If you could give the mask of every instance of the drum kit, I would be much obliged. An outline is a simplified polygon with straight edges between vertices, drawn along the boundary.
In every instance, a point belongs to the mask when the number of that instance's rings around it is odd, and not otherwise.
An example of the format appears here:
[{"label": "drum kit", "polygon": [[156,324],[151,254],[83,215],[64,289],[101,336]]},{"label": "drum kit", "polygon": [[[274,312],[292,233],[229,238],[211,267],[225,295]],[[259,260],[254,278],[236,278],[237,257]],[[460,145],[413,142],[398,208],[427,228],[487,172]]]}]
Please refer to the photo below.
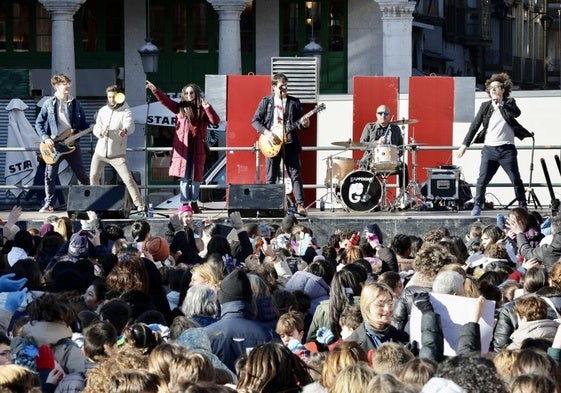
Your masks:
[{"label": "drum kit", "polygon": [[[331,155],[327,157],[327,167],[325,184],[329,189],[328,194],[320,199],[325,201],[325,197],[330,196],[331,207],[336,202],[343,204],[347,210],[362,212],[377,210],[387,210],[392,211],[401,207],[420,208],[424,199],[421,193],[421,188],[416,179],[417,149],[425,143],[418,143],[411,137],[411,143],[403,146],[405,150],[412,152],[412,179],[401,194],[397,196],[393,202],[388,198],[387,178],[392,175],[398,174],[399,170],[406,169],[399,162],[398,146],[373,142],[335,141],[332,145],[350,149],[370,150],[371,154],[367,163],[362,162],[362,167],[359,168],[359,162],[351,158],[344,158]],[[389,123],[402,126],[419,122],[415,119],[401,119]]]}]

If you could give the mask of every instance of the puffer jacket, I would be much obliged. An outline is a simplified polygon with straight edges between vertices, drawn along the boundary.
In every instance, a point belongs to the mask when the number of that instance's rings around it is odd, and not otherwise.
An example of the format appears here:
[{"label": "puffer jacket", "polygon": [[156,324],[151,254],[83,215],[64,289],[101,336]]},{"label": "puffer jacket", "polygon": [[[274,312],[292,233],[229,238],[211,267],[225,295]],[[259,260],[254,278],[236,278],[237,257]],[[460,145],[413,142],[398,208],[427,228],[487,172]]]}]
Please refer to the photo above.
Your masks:
[{"label": "puffer jacket", "polygon": [[330,287],[322,278],[308,272],[302,271],[296,271],[285,285],[285,289],[290,292],[293,292],[297,290],[301,290],[311,298],[310,314],[313,315],[317,307],[321,301],[329,299],[329,295]]},{"label": "puffer jacket", "polygon": [[418,273],[415,273],[399,298],[396,305],[392,319],[392,325],[400,330],[404,330],[408,322],[413,303],[413,297],[415,293],[428,292],[432,291],[432,284],[434,279],[429,279],[422,276]]}]

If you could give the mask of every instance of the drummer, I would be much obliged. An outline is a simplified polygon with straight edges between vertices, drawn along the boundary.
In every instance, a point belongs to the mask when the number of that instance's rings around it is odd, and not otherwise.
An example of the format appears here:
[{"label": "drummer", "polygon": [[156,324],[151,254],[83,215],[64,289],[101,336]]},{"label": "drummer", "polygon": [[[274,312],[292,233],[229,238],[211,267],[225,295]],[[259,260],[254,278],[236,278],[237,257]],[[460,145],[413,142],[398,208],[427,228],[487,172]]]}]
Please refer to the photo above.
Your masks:
[{"label": "drummer", "polygon": [[[391,114],[389,107],[386,105],[380,105],[376,111],[377,122],[368,122],[364,128],[359,142],[366,144],[377,141],[377,145],[384,144],[395,145],[398,149],[398,156],[401,158],[403,154],[403,149],[404,141],[400,127],[394,124],[390,124]],[[399,187],[401,192],[403,192],[408,183],[408,177],[407,166],[403,160],[399,159],[397,168],[398,172]],[[371,170],[370,166],[373,161],[374,150],[374,146],[366,150],[360,162],[360,169]]]}]

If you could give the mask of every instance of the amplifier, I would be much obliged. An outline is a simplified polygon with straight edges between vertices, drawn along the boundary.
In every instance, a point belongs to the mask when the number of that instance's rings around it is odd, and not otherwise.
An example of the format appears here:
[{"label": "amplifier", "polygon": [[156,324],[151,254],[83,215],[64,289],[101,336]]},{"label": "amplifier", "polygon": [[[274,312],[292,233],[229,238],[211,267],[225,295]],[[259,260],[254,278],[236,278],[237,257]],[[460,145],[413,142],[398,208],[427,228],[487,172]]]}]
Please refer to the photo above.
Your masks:
[{"label": "amplifier", "polygon": [[428,184],[427,197],[431,199],[458,200],[459,196],[460,170],[458,169],[444,169],[428,168]]}]

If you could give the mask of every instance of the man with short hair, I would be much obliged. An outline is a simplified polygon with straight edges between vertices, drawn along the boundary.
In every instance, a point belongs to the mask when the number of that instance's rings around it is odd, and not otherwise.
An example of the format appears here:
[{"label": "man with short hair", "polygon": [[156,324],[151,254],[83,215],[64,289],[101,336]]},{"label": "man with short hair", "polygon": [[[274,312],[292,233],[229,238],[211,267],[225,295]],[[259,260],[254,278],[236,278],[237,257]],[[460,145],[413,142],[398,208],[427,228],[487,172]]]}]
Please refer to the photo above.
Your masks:
[{"label": "man with short hair", "polygon": [[90,183],[93,185],[99,185],[106,164],[111,165],[115,170],[125,185],[132,200],[138,211],[144,212],[144,205],[139,188],[132,175],[126,156],[126,152],[128,136],[132,134],[135,129],[135,125],[131,109],[125,101],[125,97],[117,85],[113,85],[106,88],[107,104],[99,110],[93,132],[98,139],[92,159],[90,170]]},{"label": "man with short hair", "polygon": [[[86,130],[88,126],[83,108],[78,100],[70,95],[71,81],[65,74],[56,74],[51,77],[51,84],[55,90],[54,95],[45,101],[36,120],[35,129],[40,138],[54,154],[56,149],[55,141],[63,140],[77,131]],[[46,196],[42,207],[38,212],[54,212],[53,200],[55,193],[55,181],[58,171],[60,160],[65,159],[81,184],[90,185],[89,178],[85,169],[78,140],[74,144],[75,150],[63,155],[51,164],[46,164],[45,175],[45,190]]]}]

